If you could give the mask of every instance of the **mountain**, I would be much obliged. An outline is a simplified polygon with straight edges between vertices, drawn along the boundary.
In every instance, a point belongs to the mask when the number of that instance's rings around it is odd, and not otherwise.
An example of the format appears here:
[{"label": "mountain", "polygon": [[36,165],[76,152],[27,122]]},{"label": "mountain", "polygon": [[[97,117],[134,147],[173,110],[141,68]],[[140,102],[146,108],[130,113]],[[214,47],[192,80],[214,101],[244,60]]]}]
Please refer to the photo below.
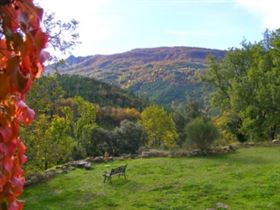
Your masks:
[{"label": "mountain", "polygon": [[[59,74],[76,74],[95,78],[110,84],[113,84],[132,91],[137,94],[145,96],[161,104],[169,106],[174,102],[178,103],[183,102],[186,98],[191,96],[197,98],[203,97],[205,91],[203,85],[197,80],[196,73],[202,71],[206,68],[206,58],[210,53],[219,59],[224,57],[225,51],[219,50],[190,47],[161,47],[155,48],[135,49],[127,52],[109,55],[98,55],[82,57],[77,57],[71,56],[65,60],[65,64],[58,67]],[[48,73],[54,72],[52,68],[48,67],[46,71]]]}]

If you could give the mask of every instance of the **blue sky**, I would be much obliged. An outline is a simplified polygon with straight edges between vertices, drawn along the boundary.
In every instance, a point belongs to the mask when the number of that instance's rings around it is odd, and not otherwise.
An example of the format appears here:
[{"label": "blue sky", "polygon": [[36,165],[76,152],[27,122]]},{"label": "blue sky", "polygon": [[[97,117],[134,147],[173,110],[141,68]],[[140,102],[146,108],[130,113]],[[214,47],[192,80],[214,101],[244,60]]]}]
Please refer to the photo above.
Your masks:
[{"label": "blue sky", "polygon": [[76,56],[80,55],[109,54],[122,52],[136,48],[141,48],[165,46],[190,46],[221,49],[227,49],[231,47],[239,47],[242,40],[246,39],[253,42],[260,40],[265,29],[275,29],[280,27],[280,12],[276,9],[280,7],[280,1],[276,0],[83,0],[71,2],[66,0],[41,0],[40,3],[47,11],[55,12],[58,19],[66,21],[74,18],[80,22],[78,30],[82,44],[78,45],[72,52]]}]

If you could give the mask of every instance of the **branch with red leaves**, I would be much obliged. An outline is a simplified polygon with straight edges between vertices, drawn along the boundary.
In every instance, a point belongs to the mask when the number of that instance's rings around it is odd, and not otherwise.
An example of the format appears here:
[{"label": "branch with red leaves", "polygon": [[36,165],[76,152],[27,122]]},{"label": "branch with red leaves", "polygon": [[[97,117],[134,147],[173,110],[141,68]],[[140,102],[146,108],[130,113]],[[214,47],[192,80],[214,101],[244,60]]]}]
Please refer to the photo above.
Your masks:
[{"label": "branch with red leaves", "polygon": [[0,25],[1,29],[0,44],[0,210],[19,210],[23,209],[23,202],[16,199],[22,192],[25,179],[24,179],[22,167],[26,160],[24,153],[25,147],[19,135],[19,129],[21,124],[28,125],[32,120],[34,116],[34,112],[24,103],[26,93],[30,88],[35,77],[39,77],[43,69],[43,62],[47,59],[48,55],[46,52],[42,51],[45,47],[49,37],[41,30],[40,23],[43,14],[43,10],[35,6],[32,0],[0,0]]}]

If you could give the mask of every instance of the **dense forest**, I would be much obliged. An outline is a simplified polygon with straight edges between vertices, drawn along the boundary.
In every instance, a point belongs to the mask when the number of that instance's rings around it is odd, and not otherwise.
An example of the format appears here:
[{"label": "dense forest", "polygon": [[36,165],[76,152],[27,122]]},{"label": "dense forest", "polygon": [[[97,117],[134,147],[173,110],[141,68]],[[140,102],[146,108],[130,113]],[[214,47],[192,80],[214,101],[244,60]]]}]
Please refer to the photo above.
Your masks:
[{"label": "dense forest", "polygon": [[64,76],[58,74],[56,77],[58,84],[62,87],[65,92],[65,97],[71,97],[80,96],[89,101],[96,104],[103,106],[126,107],[131,107],[135,108],[139,110],[143,109],[149,102],[143,98],[137,97],[131,92],[119,88],[119,87],[107,84],[96,79],[78,75],[62,75]]}]

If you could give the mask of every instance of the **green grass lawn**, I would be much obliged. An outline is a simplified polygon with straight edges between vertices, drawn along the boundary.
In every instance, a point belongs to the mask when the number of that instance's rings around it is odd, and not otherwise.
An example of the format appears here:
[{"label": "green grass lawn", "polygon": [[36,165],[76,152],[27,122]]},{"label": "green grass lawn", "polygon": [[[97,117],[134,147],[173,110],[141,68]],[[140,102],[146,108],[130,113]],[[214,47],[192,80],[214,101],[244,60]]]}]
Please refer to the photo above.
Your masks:
[{"label": "green grass lawn", "polygon": [[[25,210],[82,210],[111,209],[128,210],[139,209],[143,210],[148,209],[169,210],[173,209],[182,210],[204,210],[208,208],[223,209],[222,206],[232,209],[245,210],[269,210],[280,210],[280,147],[257,147],[248,149],[241,149],[232,154],[220,156],[185,158],[163,158],[139,159],[124,161],[115,161],[108,164],[100,164],[94,165],[93,169],[89,171],[83,170],[76,170],[64,175],[60,175],[48,182],[31,187],[26,188],[22,197],[26,201],[25,206]],[[113,184],[108,183],[104,184],[102,175],[104,171],[123,164],[128,163],[127,172],[127,181],[120,177],[113,177]]]}]

